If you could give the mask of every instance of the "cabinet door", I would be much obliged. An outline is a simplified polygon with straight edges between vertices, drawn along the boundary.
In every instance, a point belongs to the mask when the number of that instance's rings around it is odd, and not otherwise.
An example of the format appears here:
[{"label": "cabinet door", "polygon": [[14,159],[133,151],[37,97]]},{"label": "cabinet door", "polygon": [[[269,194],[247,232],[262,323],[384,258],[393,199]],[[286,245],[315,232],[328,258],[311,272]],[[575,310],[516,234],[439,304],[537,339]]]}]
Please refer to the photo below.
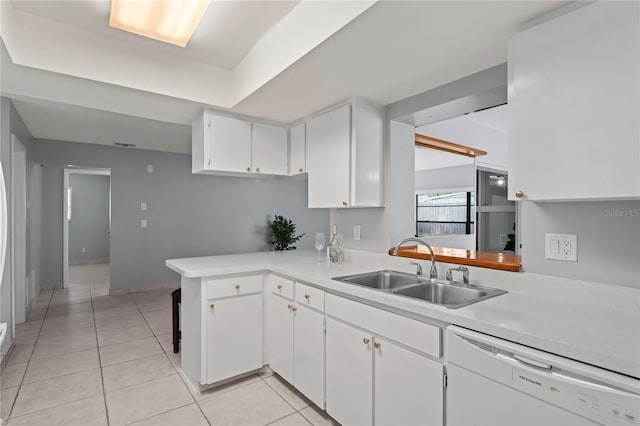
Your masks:
[{"label": "cabinet door", "polygon": [[252,134],[252,157],[253,171],[259,173],[279,175],[287,175],[287,149],[288,145],[287,138],[287,129],[283,127],[260,123],[253,123]]},{"label": "cabinet door", "polygon": [[339,422],[346,425],[372,425],[373,407],[373,377],[372,370],[373,364],[372,349],[373,343],[372,336],[345,324],[327,317],[326,325],[326,396],[327,412]]},{"label": "cabinet door", "polygon": [[308,204],[310,208],[344,207],[349,205],[350,197],[350,165],[351,157],[350,152],[351,130],[351,105],[346,105],[312,119],[307,122],[306,161],[308,176]]},{"label": "cabinet door", "polygon": [[375,421],[376,425],[443,425],[443,366],[427,358],[379,338],[375,338],[374,377],[375,389],[374,393]]},{"label": "cabinet door", "polygon": [[[640,7],[638,2],[612,2],[602,1],[593,3],[515,34],[510,41],[509,64],[509,199],[514,200],[577,200],[640,197],[640,181],[637,177],[640,166],[640,130],[637,119],[640,115],[639,88],[640,41],[639,26]],[[523,195],[516,197],[516,191],[522,191]]]},{"label": "cabinet door", "polygon": [[294,326],[294,384],[297,389],[319,407],[324,408],[324,315],[304,306],[298,305],[295,315]]},{"label": "cabinet door", "polygon": [[208,309],[206,354],[207,376],[207,383],[212,383],[254,370],[262,367],[262,293],[217,300],[208,300],[206,309]]},{"label": "cabinet door", "polygon": [[234,118],[214,115],[210,115],[208,127],[209,135],[209,157],[206,161],[205,168],[209,170],[213,170],[237,172],[248,172],[251,167],[251,122]]},{"label": "cabinet door", "polygon": [[293,321],[294,316],[292,310],[293,302],[271,293],[271,303],[269,309],[269,334],[270,338],[269,343],[270,352],[269,361],[270,367],[284,379],[290,383],[293,383]]},{"label": "cabinet door", "polygon": [[294,175],[306,172],[306,164],[305,160],[306,152],[306,128],[304,123],[290,128],[289,175]]}]

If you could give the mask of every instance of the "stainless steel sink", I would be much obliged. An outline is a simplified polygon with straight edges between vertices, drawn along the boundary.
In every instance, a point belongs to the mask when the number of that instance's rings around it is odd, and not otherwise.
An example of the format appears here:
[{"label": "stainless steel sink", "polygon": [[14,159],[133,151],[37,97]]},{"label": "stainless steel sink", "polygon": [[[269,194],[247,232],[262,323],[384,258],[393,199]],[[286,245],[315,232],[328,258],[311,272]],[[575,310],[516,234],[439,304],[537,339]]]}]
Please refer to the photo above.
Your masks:
[{"label": "stainless steel sink", "polygon": [[417,285],[391,291],[395,294],[422,300],[450,308],[458,308],[506,293],[505,290],[476,286],[461,287],[436,282]]},{"label": "stainless steel sink", "polygon": [[383,290],[389,290],[410,285],[414,285],[428,282],[428,280],[418,278],[415,274],[410,274],[389,270],[382,270],[380,271],[333,278],[332,279],[350,284],[354,284],[371,288]]},{"label": "stainless steel sink", "polygon": [[453,309],[462,307],[506,293],[508,291],[492,288],[472,285],[463,287],[436,280],[432,280],[420,276],[389,270],[382,270],[373,272],[332,278],[335,280],[347,283],[366,287],[402,296],[421,300]]}]

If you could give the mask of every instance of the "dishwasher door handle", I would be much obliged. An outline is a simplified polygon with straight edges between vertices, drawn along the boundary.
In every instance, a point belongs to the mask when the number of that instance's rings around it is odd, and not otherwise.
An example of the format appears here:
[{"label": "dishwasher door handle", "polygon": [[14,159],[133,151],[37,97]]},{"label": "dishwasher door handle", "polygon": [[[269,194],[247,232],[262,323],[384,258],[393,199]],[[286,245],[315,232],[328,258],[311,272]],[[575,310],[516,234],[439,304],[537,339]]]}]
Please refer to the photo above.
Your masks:
[{"label": "dishwasher door handle", "polygon": [[539,368],[547,370],[551,370],[552,369],[552,365],[551,365],[530,359],[520,355],[514,353],[513,355],[512,353],[513,358],[520,362],[532,367]]}]

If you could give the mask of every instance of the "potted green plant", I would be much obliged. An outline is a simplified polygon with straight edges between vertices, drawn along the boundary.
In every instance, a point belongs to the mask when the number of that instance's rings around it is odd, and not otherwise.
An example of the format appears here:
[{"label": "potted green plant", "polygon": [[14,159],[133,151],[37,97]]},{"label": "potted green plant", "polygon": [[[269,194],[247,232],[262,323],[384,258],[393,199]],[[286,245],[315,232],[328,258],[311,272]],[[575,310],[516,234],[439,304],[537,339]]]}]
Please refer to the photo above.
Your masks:
[{"label": "potted green plant", "polygon": [[275,251],[293,250],[297,248],[293,245],[305,235],[304,233],[296,236],[296,225],[291,220],[287,219],[280,215],[274,215],[275,217],[270,226],[273,238],[272,243]]}]

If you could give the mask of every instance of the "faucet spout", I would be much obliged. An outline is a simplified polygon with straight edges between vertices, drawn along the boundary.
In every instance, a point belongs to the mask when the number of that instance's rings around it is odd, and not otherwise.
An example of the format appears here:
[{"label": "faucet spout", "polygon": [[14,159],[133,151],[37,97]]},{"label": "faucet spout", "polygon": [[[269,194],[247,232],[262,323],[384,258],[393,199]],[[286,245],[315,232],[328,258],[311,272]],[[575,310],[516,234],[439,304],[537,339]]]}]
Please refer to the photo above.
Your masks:
[{"label": "faucet spout", "polygon": [[398,250],[404,243],[412,242],[424,245],[429,251],[431,256],[431,261],[430,278],[434,279],[438,277],[438,274],[435,262],[435,256],[432,247],[428,243],[421,239],[412,237],[404,239],[397,243],[394,249],[393,253],[394,257],[398,255]]}]

